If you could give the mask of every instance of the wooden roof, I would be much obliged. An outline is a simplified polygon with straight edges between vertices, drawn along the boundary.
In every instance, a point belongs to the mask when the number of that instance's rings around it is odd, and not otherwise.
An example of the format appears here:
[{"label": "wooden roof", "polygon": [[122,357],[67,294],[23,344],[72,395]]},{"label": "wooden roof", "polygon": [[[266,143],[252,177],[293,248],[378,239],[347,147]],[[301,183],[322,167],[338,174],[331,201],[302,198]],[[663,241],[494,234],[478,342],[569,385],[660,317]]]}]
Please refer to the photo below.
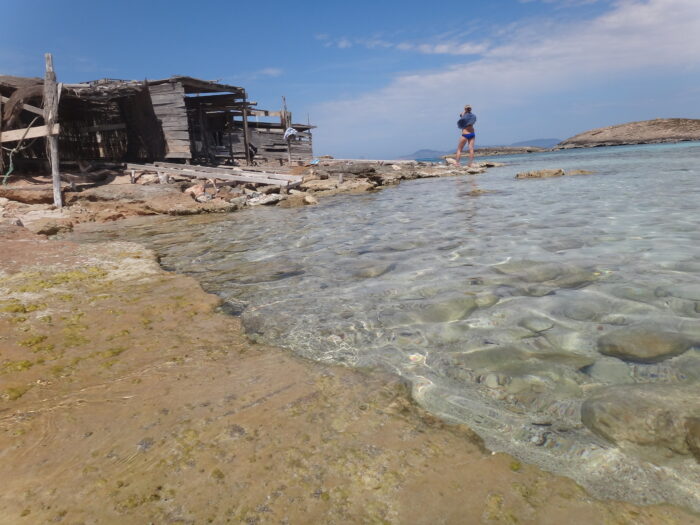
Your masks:
[{"label": "wooden roof", "polygon": [[171,82],[178,82],[183,85],[186,94],[199,93],[233,93],[245,98],[245,89],[241,87],[224,84],[218,82],[199,79],[187,76],[174,76],[167,79],[153,80],[148,81],[148,85],[156,85]]}]

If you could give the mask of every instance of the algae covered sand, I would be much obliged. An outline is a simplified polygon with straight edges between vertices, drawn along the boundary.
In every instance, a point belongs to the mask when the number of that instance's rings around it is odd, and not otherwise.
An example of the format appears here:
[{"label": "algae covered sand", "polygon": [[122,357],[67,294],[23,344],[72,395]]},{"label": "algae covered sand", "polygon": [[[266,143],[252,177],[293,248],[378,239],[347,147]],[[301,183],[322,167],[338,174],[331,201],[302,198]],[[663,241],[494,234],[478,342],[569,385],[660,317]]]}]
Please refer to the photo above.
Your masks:
[{"label": "algae covered sand", "polygon": [[218,298],[204,293],[193,279],[163,272],[150,252],[131,242],[85,245],[37,240],[26,235],[4,236],[0,267],[0,473],[3,482],[0,505],[1,523],[311,523],[700,523],[696,517],[674,507],[643,507],[591,498],[573,482],[520,463],[505,454],[490,454],[468,428],[445,425],[415,408],[401,384],[383,375],[309,363],[273,348],[248,343],[237,319],[217,312]]}]

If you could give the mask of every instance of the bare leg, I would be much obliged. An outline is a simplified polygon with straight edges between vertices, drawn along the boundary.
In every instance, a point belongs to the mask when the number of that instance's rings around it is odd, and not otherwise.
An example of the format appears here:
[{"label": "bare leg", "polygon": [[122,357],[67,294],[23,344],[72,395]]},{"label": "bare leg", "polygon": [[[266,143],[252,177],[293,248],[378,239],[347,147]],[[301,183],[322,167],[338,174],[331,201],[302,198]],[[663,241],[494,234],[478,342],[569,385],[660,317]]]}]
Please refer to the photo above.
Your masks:
[{"label": "bare leg", "polygon": [[458,143],[457,149],[456,153],[455,158],[457,165],[459,165],[463,148],[467,142],[467,138],[461,137]]},{"label": "bare leg", "polygon": [[469,162],[468,166],[471,167],[473,163],[474,157],[474,150],[475,138],[470,138],[469,140],[468,138],[469,150]]}]

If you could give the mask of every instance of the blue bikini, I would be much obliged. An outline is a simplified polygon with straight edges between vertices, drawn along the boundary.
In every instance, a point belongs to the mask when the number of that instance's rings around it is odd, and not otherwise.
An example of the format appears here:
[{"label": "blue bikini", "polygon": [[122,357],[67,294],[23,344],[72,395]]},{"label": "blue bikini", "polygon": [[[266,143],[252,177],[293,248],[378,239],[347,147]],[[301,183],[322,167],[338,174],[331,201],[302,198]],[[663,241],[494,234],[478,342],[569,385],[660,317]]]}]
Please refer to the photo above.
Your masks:
[{"label": "blue bikini", "polygon": [[468,139],[476,138],[475,137],[475,133],[471,132],[473,133],[462,134],[462,137]]}]

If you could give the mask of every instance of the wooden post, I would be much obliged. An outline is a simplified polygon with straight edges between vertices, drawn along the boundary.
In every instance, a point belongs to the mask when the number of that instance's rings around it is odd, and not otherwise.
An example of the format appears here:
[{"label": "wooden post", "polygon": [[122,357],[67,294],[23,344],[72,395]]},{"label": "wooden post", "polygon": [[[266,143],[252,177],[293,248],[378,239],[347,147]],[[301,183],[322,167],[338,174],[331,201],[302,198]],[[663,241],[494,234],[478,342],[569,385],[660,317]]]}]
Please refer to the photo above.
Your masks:
[{"label": "wooden post", "polygon": [[235,165],[234,154],[233,150],[231,130],[233,123],[233,118],[227,108],[225,111],[225,129],[227,133],[227,137],[229,148],[229,155],[230,161],[232,166]]},{"label": "wooden post", "polygon": [[[0,146],[2,143],[2,133],[3,113],[3,106],[2,97],[0,94]],[[0,150],[0,176],[4,176],[4,171],[3,154],[1,148]]]},{"label": "wooden post", "polygon": [[244,106],[242,110],[243,126],[244,144],[246,163],[246,165],[251,165],[251,161],[252,161],[250,153],[249,140],[248,133],[247,110],[247,102],[244,98]]},{"label": "wooden post", "polygon": [[56,82],[56,77],[53,66],[53,62],[51,53],[45,53],[45,59],[46,71],[44,85],[44,104],[45,124],[47,125],[49,132],[47,136],[47,147],[52,176],[54,203],[56,207],[62,208],[62,201],[60,181],[58,141],[58,137],[51,132],[54,124],[58,118],[58,94]]},{"label": "wooden post", "polygon": [[[282,103],[283,107],[281,113],[282,113],[281,118],[283,126],[283,133],[291,126],[291,116],[287,110],[286,98],[282,95]],[[288,137],[286,140],[287,146],[288,160],[288,164],[290,167],[292,162],[291,151],[291,147],[290,140]]]}]

